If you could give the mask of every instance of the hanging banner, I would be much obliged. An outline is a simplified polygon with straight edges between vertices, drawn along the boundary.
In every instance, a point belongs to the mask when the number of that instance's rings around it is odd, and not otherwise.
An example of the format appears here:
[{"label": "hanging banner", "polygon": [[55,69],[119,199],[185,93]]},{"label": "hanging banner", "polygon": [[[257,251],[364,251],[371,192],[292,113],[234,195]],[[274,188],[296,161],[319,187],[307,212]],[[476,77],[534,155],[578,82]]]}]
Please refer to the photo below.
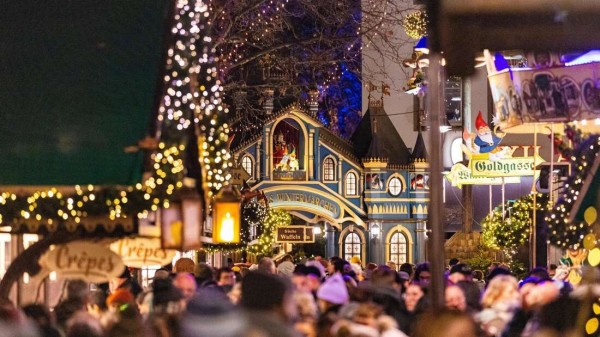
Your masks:
[{"label": "hanging banner", "polygon": [[89,242],[73,242],[66,244],[56,246],[41,257],[39,263],[43,270],[56,271],[59,277],[67,279],[81,279],[85,281],[97,283],[106,282],[113,278],[118,277],[123,271],[125,266],[120,256],[115,253],[105,246],[97,243]]},{"label": "hanging banner", "polygon": [[140,268],[148,266],[163,266],[172,262],[176,254],[176,250],[161,248],[161,238],[147,238],[138,237],[134,238],[123,238],[111,244],[110,249],[121,257],[124,264],[130,267]]},{"label": "hanging banner", "polygon": [[488,75],[494,105],[495,115],[502,130],[523,124],[545,122],[562,122],[598,118],[600,114],[600,88],[597,84],[599,79],[597,74],[600,74],[600,63],[596,62],[591,63],[557,66],[541,69],[515,68]]},{"label": "hanging banner", "polygon": [[458,163],[453,165],[450,171],[445,174],[446,179],[450,182],[452,186],[459,187],[459,188],[463,185],[498,185],[512,183],[520,183],[521,181],[520,177],[508,177],[504,178],[498,177],[477,177],[473,176],[471,169],[462,164],[463,163]]}]

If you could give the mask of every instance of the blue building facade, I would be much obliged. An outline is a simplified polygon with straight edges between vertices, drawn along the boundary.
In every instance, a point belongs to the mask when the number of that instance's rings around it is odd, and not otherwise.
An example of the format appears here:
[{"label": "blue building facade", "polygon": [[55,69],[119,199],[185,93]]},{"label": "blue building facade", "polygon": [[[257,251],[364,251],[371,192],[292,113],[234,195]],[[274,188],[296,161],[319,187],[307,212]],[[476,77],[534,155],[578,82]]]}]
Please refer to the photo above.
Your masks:
[{"label": "blue building facade", "polygon": [[284,209],[302,222],[292,225],[309,225],[322,227],[325,236],[327,257],[338,256],[348,260],[357,255],[363,262],[384,263],[388,261],[416,263],[425,260],[426,222],[428,206],[428,167],[423,140],[420,135],[412,153],[407,148],[383,109],[382,103],[378,101],[370,104],[354,134],[350,140],[344,139],[324,126],[316,116],[316,103],[309,104],[308,109],[297,104],[293,104],[278,111],[267,114],[263,126],[254,132],[246,132],[232,142],[231,149],[235,163],[251,175],[247,182],[251,189],[263,191],[268,198],[270,207]]}]

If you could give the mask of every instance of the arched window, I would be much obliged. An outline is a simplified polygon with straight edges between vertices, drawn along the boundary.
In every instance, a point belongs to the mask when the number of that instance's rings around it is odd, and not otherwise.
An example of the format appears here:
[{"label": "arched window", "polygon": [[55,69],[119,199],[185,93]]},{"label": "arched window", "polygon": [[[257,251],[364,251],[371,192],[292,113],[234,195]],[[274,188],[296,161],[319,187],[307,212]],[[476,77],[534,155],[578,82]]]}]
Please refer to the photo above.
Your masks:
[{"label": "arched window", "polygon": [[241,164],[242,168],[251,176],[253,175],[253,162],[250,156],[244,156],[243,158],[242,156]]},{"label": "arched window", "polygon": [[349,172],[346,176],[345,185],[346,191],[346,195],[350,196],[354,196],[358,194],[357,189],[357,178],[355,173]]},{"label": "arched window", "polygon": [[408,260],[407,243],[407,239],[405,235],[401,232],[397,232],[392,235],[390,240],[389,247],[390,251],[389,252],[390,260],[398,264],[406,263]]},{"label": "arched window", "polygon": [[334,181],[335,179],[335,164],[333,159],[329,157],[323,161],[323,180],[326,181]]},{"label": "arched window", "polygon": [[353,256],[357,256],[357,257],[361,258],[361,243],[360,238],[358,234],[353,232],[349,232],[351,233],[347,234],[344,240],[344,257],[343,257],[346,261],[350,261]]},{"label": "arched window", "polygon": [[388,190],[389,192],[392,196],[398,196],[403,190],[402,181],[396,175],[389,180],[388,186]]}]

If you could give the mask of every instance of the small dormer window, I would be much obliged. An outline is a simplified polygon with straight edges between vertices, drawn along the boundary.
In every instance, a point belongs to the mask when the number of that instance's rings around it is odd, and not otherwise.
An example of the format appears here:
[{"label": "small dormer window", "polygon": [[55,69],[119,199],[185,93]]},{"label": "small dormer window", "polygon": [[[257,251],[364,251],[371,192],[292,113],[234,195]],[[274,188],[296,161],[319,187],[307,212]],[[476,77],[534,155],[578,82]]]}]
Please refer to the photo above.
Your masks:
[{"label": "small dormer window", "polygon": [[334,181],[335,179],[335,164],[333,159],[328,157],[324,160],[323,165],[323,180],[326,181]]},{"label": "small dormer window", "polygon": [[253,162],[250,156],[244,156],[241,161],[241,165],[244,170],[251,176],[253,175]]}]

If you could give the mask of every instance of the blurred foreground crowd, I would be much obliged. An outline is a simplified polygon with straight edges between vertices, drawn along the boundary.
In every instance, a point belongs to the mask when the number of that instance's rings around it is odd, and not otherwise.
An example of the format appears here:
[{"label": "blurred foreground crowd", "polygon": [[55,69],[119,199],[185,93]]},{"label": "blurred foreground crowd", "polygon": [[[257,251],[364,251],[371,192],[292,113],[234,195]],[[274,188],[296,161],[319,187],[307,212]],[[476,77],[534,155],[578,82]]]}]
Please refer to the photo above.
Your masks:
[{"label": "blurred foreground crowd", "polygon": [[196,264],[190,259],[180,258],[171,270],[161,269],[157,270],[148,288],[143,290],[127,268],[119,277],[105,284],[91,285],[82,281],[69,281],[62,299],[52,310],[41,304],[31,304],[18,308],[8,302],[0,303],[0,336],[34,336],[99,337],[103,336],[186,337],[279,337],[294,336],[327,337],[403,337],[578,336],[593,335],[589,324],[600,311],[598,290],[592,285],[575,287],[565,281],[565,271],[536,268],[518,280],[506,266],[494,264],[486,272],[473,270],[466,264],[452,258],[445,272],[445,307],[433,309],[430,296],[431,271],[429,263],[395,265],[392,261],[384,265],[369,263],[363,266],[357,256],[348,261],[338,257],[294,261],[289,254],[276,262],[265,256],[256,265],[238,264],[216,269],[204,263]]}]

